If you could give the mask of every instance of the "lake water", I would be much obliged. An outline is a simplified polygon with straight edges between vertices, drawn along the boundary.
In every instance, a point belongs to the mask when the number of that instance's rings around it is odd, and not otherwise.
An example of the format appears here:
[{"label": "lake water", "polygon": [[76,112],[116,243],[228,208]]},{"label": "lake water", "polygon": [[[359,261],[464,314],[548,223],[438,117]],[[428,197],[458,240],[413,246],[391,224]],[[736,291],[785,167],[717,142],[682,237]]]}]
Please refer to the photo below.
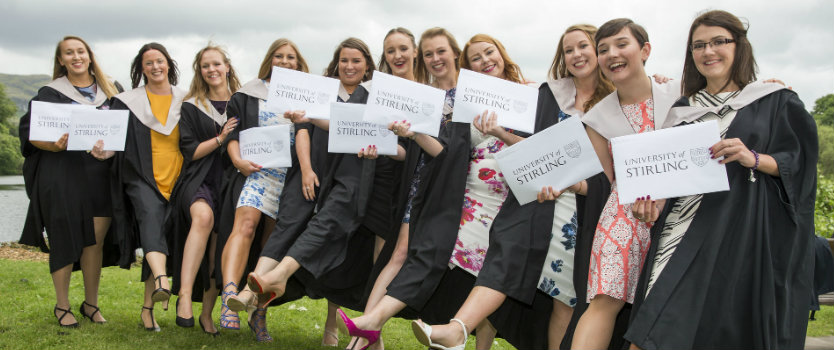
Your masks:
[{"label": "lake water", "polygon": [[0,242],[15,241],[19,239],[24,223],[29,201],[25,191],[23,177],[21,176],[0,176]]}]

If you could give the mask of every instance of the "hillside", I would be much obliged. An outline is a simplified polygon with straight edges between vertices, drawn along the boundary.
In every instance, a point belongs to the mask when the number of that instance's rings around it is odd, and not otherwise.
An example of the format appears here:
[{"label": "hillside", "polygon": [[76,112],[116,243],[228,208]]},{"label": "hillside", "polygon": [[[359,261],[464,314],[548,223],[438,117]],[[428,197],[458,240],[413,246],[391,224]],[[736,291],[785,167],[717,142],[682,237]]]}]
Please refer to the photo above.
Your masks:
[{"label": "hillside", "polygon": [[0,81],[5,87],[6,95],[13,101],[17,108],[17,114],[22,114],[27,108],[28,101],[36,94],[38,89],[48,83],[52,80],[50,76],[45,74],[31,75],[22,75],[6,74],[0,73]]}]

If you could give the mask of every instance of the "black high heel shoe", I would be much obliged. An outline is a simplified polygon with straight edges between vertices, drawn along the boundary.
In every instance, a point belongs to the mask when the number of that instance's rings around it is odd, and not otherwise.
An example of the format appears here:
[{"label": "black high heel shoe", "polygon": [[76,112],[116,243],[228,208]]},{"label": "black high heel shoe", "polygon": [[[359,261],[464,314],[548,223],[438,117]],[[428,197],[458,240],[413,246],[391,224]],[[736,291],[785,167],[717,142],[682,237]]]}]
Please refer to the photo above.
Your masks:
[{"label": "black high heel shoe", "polygon": [[[62,324],[61,322],[64,317],[68,314],[73,316],[74,317],[75,317],[73,313],[68,309],[66,309],[60,308],[56,305],[53,310],[53,314],[54,314],[58,321],[59,326],[66,328],[77,328],[80,324],[76,321],[75,323],[69,324]],[[64,312],[59,317],[57,313],[59,311]]]},{"label": "black high heel shoe", "polygon": [[167,275],[163,275],[155,276],[155,284],[157,287],[153,292],[151,298],[154,303],[158,302],[162,303],[163,310],[168,311],[168,303],[172,293],[171,293],[170,289],[162,288],[161,278],[167,278]]},{"label": "black high heel shoe", "polygon": [[194,318],[193,316],[187,319],[179,316],[178,312],[178,308],[179,302],[181,299],[179,296],[176,301],[175,310],[177,314],[175,321],[176,325],[180,327],[187,328],[193,328],[194,326]]},{"label": "black high heel shoe", "polygon": [[[161,331],[160,327],[156,325],[154,325],[155,321],[154,323],[153,307],[148,307],[142,306],[143,311],[141,312],[140,313],[140,323],[143,328],[147,331],[152,331],[157,332]],[[145,326],[144,320],[142,318],[142,314],[144,310],[148,310],[150,315],[151,323],[151,327],[149,327]]]},{"label": "black high heel shoe", "polygon": [[[107,322],[105,321],[95,321],[93,318],[97,312],[98,313],[100,314],[100,308],[91,304],[90,304],[85,301],[83,301],[79,308],[79,311],[82,316],[82,318],[85,317],[89,319],[90,321],[99,324],[103,324]],[[93,312],[89,314],[88,315],[85,311],[85,306],[88,307],[93,308]]]}]

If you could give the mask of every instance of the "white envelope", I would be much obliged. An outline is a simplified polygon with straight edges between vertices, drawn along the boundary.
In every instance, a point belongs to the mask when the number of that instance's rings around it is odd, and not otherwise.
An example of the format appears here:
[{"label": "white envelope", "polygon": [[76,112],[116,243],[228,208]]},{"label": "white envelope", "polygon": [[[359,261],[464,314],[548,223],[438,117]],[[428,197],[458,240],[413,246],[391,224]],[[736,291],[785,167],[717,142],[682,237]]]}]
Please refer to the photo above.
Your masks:
[{"label": "white envelope", "polygon": [[475,117],[487,110],[496,113],[499,125],[516,130],[530,133],[534,133],[535,118],[538,96],[538,89],[465,69],[461,69],[457,83],[452,121],[466,123],[471,123]]},{"label": "white envelope", "polygon": [[561,190],[602,171],[602,167],[584,128],[582,123],[578,117],[571,117],[495,154],[500,169],[521,206],[535,200],[542,187],[551,186],[556,190]]},{"label": "white envelope", "polygon": [[55,142],[64,134],[69,133],[70,129],[70,120],[72,112],[78,110],[95,110],[95,107],[91,105],[58,103],[53,103],[38,101],[32,101],[30,112],[30,129],[29,140]]},{"label": "white envelope", "polygon": [[111,110],[79,109],[72,112],[70,126],[67,150],[91,150],[98,140],[103,140],[103,149],[110,151],[123,151],[124,149],[128,126],[129,110]]},{"label": "white envelope", "polygon": [[278,67],[273,67],[266,103],[266,109],[279,114],[292,110],[305,110],[307,118],[320,119],[329,119],[330,113],[330,103],[338,101],[339,81],[331,78]]},{"label": "white envelope", "polygon": [[620,204],[632,203],[639,197],[649,195],[654,199],[662,199],[697,194],[730,190],[725,165],[719,164],[719,159],[711,159],[709,148],[720,140],[718,124],[715,120],[689,125],[618,137],[611,139],[614,166]]},{"label": "white envelope", "polygon": [[397,155],[397,136],[387,129],[387,125],[375,123],[363,120],[363,115],[366,110],[366,106],[361,104],[345,103],[332,103],[328,146],[328,153],[344,153],[357,154],[359,150],[370,145],[376,145],[379,155]]},{"label": "white envelope", "polygon": [[377,71],[373,74],[373,82],[364,115],[364,121],[387,125],[392,122],[405,120],[411,123],[410,130],[436,137],[439,131],[445,99],[445,91],[429,86]]},{"label": "white envelope", "polygon": [[290,138],[291,124],[282,124],[269,126],[249,128],[240,132],[239,137],[239,146],[242,159],[254,162],[264,168],[273,168],[290,167],[292,163],[290,148],[291,148]]}]

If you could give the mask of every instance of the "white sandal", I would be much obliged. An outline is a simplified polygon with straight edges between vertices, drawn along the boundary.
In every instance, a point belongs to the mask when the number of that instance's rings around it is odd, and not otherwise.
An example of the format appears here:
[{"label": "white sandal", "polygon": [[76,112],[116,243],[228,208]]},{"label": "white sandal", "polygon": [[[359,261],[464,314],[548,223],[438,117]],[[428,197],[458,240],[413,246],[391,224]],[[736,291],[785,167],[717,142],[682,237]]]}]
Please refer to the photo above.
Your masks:
[{"label": "white sandal", "polygon": [[431,338],[430,338],[432,331],[431,326],[426,324],[419,320],[412,320],[412,329],[418,341],[423,345],[432,349],[445,350],[464,350],[468,337],[469,332],[468,332],[464,322],[458,319],[449,320],[457,322],[461,325],[464,336],[464,343],[451,347],[446,347],[442,345],[431,342]]}]

